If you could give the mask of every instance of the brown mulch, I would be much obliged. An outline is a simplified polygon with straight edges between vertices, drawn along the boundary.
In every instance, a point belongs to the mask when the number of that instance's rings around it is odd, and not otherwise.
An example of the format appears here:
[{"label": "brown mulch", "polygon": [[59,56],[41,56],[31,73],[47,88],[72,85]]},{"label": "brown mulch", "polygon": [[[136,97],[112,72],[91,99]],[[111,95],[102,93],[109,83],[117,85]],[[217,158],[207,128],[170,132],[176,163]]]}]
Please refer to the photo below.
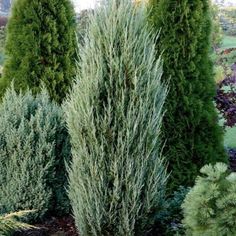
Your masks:
[{"label": "brown mulch", "polygon": [[37,227],[37,229],[32,229],[28,230],[18,231],[13,234],[13,236],[78,236],[77,232],[75,227],[73,218],[70,216],[60,217],[62,218],[51,217],[49,218],[42,223],[33,225]]}]

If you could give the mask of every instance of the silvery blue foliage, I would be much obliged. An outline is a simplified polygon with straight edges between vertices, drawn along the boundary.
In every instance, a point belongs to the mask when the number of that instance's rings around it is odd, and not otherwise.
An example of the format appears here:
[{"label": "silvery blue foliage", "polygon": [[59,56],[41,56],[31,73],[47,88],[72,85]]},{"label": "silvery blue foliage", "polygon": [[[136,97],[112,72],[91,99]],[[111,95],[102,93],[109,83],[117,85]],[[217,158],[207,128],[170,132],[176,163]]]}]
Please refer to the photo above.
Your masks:
[{"label": "silvery blue foliage", "polygon": [[131,1],[122,0],[120,1],[106,1],[106,4],[102,3],[89,20],[90,22],[87,34],[84,39],[84,46],[80,48],[80,61],[77,81],[68,99],[64,105],[69,133],[71,137],[73,159],[69,173],[69,194],[77,228],[81,235],[142,235],[151,228],[155,214],[162,206],[164,199],[165,187],[167,176],[160,145],[160,127],[163,113],[162,108],[167,92],[166,86],[161,83],[162,68],[160,60],[156,60],[155,39],[148,29],[145,18],[146,10],[141,6],[137,7]]},{"label": "silvery blue foliage", "polygon": [[64,147],[68,138],[64,136],[65,141],[62,141],[60,135],[62,135],[65,129],[62,110],[59,106],[51,102],[49,96],[45,90],[40,94],[35,97],[29,92],[17,94],[12,87],[6,93],[0,106],[0,190],[0,212],[3,213],[21,210],[37,209],[33,216],[37,218],[44,215],[47,211],[57,209],[59,200],[62,209],[66,201],[64,189],[66,181],[64,176],[63,183],[58,177],[58,173],[62,174],[63,166],[65,171],[64,156],[58,152],[59,150],[65,152],[64,148],[69,149],[68,147]]}]

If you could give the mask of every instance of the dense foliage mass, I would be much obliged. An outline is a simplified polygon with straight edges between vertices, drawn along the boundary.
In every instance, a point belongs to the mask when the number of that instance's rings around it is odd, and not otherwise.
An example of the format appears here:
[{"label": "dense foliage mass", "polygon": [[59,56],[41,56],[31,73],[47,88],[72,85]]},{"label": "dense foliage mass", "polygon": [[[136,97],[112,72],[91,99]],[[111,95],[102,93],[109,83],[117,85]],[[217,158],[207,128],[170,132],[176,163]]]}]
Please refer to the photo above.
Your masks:
[{"label": "dense foliage mass", "polygon": [[60,108],[49,100],[49,96],[44,92],[34,98],[29,91],[24,95],[20,94],[18,96],[12,87],[6,93],[0,106],[0,190],[0,213],[6,213],[20,210],[37,209],[33,217],[40,217],[49,211],[60,211],[64,213],[69,210],[67,197],[65,192],[66,180],[65,165],[64,161],[68,158],[70,149],[63,119],[63,114]]},{"label": "dense foliage mass", "polygon": [[68,128],[71,136],[73,159],[69,174],[69,194],[77,227],[81,235],[144,235],[153,225],[156,212],[160,211],[164,200],[166,177],[165,167],[160,152],[160,126],[162,115],[162,108],[166,94],[166,88],[160,81],[162,70],[160,60],[156,61],[155,44],[155,39],[149,32],[145,19],[145,11],[142,7],[137,8],[128,0],[110,1],[98,8],[93,16],[85,40],[85,44],[80,53],[81,57],[80,70],[78,74],[78,80],[69,99],[65,105]]},{"label": "dense foliage mass", "polygon": [[207,235],[211,236],[216,235],[232,236],[236,235],[236,226],[235,222],[236,208],[235,196],[236,188],[236,173],[229,173],[227,165],[222,163],[218,163],[215,165],[207,165],[202,168],[201,173],[205,175],[197,178],[195,186],[191,189],[185,200],[183,204],[184,215],[185,217],[183,222],[187,230],[186,235],[198,236]]},{"label": "dense foliage mass", "polygon": [[236,36],[236,7],[226,7],[222,6],[221,9],[220,20],[222,27],[224,31],[227,35]]},{"label": "dense foliage mass", "polygon": [[222,44],[223,36],[223,32],[222,28],[220,24],[220,13],[219,15],[220,10],[219,7],[210,1],[209,0],[210,4],[210,11],[212,22],[211,42],[211,45],[214,50],[218,49]]},{"label": "dense foliage mass", "polygon": [[94,10],[90,9],[85,9],[87,10],[82,10],[79,15],[77,29],[78,42],[79,42],[81,46],[83,45],[84,41],[84,36],[88,27],[89,23],[89,15],[93,14],[94,12]]},{"label": "dense foliage mass", "polygon": [[213,60],[216,67],[221,68],[222,73],[222,77],[220,80],[216,80],[217,83],[222,81],[225,77],[229,77],[232,76],[233,73],[231,72],[235,72],[232,69],[233,64],[236,62],[236,48],[228,48],[221,51],[221,52],[214,55],[213,58],[215,60]]},{"label": "dense foliage mass", "polygon": [[156,48],[158,53],[162,52],[164,64],[163,67],[164,72],[162,80],[170,84],[169,93],[165,106],[166,111],[163,122],[162,131],[165,142],[164,153],[169,162],[169,169],[171,173],[169,184],[169,189],[175,189],[180,185],[192,185],[197,174],[201,166],[208,163],[225,160],[225,152],[223,146],[223,133],[221,129],[218,125],[218,118],[213,104],[213,100],[215,93],[215,88],[212,65],[208,54],[210,45],[210,22],[208,0],[183,1],[169,0],[151,0],[152,10],[150,16],[150,24],[157,32],[161,29]]},{"label": "dense foliage mass", "polygon": [[181,206],[187,194],[190,190],[189,186],[188,188],[181,186],[176,190],[176,191],[166,199],[166,207],[162,213],[158,215],[158,219],[157,223],[160,228],[161,225],[161,229],[162,233],[155,233],[151,235],[160,235],[171,236],[176,235],[174,236],[180,235],[184,235],[185,230],[182,224],[183,216],[183,212]]},{"label": "dense foliage mass", "polygon": [[49,92],[50,97],[60,103],[67,93],[75,75],[76,53],[76,22],[75,15],[72,4],[69,0],[16,0],[13,5],[11,16],[8,22],[6,48],[5,53],[7,58],[4,65],[3,77],[0,81],[0,95],[2,96],[6,88],[10,85],[13,79],[17,90],[31,88],[34,94],[38,93],[42,82],[44,83]]}]

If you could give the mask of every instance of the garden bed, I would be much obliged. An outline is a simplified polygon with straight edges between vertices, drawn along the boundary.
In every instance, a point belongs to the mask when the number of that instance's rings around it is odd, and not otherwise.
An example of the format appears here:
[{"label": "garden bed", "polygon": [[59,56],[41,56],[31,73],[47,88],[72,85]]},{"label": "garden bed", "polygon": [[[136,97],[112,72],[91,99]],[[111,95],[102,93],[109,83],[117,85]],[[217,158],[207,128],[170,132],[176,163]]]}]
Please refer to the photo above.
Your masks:
[{"label": "garden bed", "polygon": [[39,224],[38,224],[33,225],[37,227],[37,229],[26,230],[20,231],[14,233],[13,236],[78,236],[74,223],[73,217],[69,216],[65,216],[67,217],[55,218],[57,217],[51,217],[47,219],[43,222]]}]

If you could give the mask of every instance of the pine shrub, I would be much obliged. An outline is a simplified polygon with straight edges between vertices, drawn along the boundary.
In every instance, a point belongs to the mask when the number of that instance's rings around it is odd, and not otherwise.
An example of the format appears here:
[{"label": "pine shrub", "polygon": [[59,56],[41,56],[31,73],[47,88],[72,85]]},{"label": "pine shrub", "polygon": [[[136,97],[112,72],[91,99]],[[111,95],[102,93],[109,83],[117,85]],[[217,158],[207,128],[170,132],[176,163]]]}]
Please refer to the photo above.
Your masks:
[{"label": "pine shrub", "polygon": [[0,190],[0,213],[14,212],[20,210],[37,209],[33,218],[41,217],[49,211],[67,213],[69,209],[69,202],[65,192],[66,180],[65,162],[69,157],[70,145],[63,118],[63,114],[60,108],[55,104],[50,102],[49,97],[45,91],[35,97],[29,91],[24,95],[16,93],[12,86],[6,93],[0,106]]},{"label": "pine shrub", "polygon": [[216,94],[216,88],[214,81],[213,70],[209,55],[210,47],[210,43],[211,23],[209,13],[209,5],[208,0],[183,0],[179,1],[173,0],[151,0],[150,4],[152,8],[150,16],[150,24],[155,31],[159,33],[159,37],[156,44],[157,54],[162,52],[163,60],[163,73],[162,82],[169,82],[169,91],[164,108],[166,111],[163,121],[162,131],[164,144],[163,154],[169,162],[168,168],[171,173],[168,186],[170,193],[181,185],[188,186],[193,184],[200,168],[207,163],[213,163],[226,160],[226,156],[223,145],[223,130],[219,127],[217,114],[213,103],[213,99]]},{"label": "pine shrub", "polygon": [[232,236],[236,235],[236,222],[235,218],[236,212],[236,173],[230,173],[226,164],[222,163],[218,163],[214,165],[205,165],[201,170],[202,176],[197,177],[195,185],[187,195],[182,206],[184,211],[184,225],[187,231],[187,235],[198,236],[213,236],[217,235],[226,236]]},{"label": "pine shrub", "polygon": [[144,235],[152,226],[155,213],[161,209],[164,201],[165,187],[167,177],[164,162],[160,150],[160,125],[163,113],[162,108],[166,94],[166,86],[160,82],[162,72],[161,61],[155,59],[155,40],[148,29],[145,17],[145,11],[143,7],[138,8],[129,0],[108,1],[100,6],[90,18],[89,29],[84,41],[85,45],[80,51],[81,58],[79,66],[78,80],[64,107],[67,118],[67,122],[72,145],[72,163],[69,172],[69,194],[77,228],[81,235]]},{"label": "pine shrub", "polygon": [[21,230],[26,229],[35,228],[34,226],[24,223],[20,222],[19,219],[20,218],[24,217],[29,214],[35,211],[19,211],[21,212],[17,212],[8,214],[1,216],[0,217],[0,235],[3,236],[7,236],[12,235],[12,233],[16,230]]},{"label": "pine shrub", "polygon": [[67,93],[75,75],[76,55],[76,19],[72,4],[69,0],[16,0],[13,5],[11,16],[8,23],[7,30],[6,49],[5,47],[6,60],[4,64],[3,77],[0,81],[0,93],[2,97],[6,88],[10,85],[13,78],[17,91],[21,90],[32,89],[34,95],[40,91],[42,81],[45,85],[51,98],[60,103]]}]

